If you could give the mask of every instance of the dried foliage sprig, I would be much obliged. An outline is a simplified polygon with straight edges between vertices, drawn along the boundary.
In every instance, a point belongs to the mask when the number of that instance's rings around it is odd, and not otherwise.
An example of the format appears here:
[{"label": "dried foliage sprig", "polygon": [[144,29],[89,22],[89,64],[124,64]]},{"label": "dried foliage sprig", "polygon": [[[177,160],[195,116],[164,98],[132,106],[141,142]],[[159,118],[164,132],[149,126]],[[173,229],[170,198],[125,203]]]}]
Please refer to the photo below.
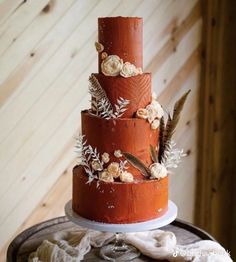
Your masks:
[{"label": "dried foliage sprig", "polygon": [[85,140],[83,135],[79,135],[78,139],[77,137],[76,139],[77,143],[76,144],[76,151],[78,154],[79,159],[80,157],[80,162],[79,164],[83,166],[86,173],[87,173],[88,177],[88,183],[90,183],[94,180],[92,179],[98,178],[97,175],[94,174],[94,171],[91,166],[91,161],[95,161],[100,165],[102,166],[103,164],[101,160],[100,159],[100,154],[98,153],[96,148],[93,149],[92,146],[88,145],[86,145],[87,141]]},{"label": "dried foliage sprig", "polygon": [[122,161],[124,160],[120,160],[119,167],[121,172],[122,172],[128,169],[127,162],[128,164],[127,160]]},{"label": "dried foliage sprig", "polygon": [[179,163],[180,163],[182,158],[186,156],[186,155],[182,149],[175,148],[176,144],[172,139],[169,143],[168,148],[164,153],[161,164],[165,166],[167,168],[165,169],[177,168]]},{"label": "dried foliage sprig", "polygon": [[128,161],[128,162],[141,171],[142,174],[146,177],[150,177],[151,174],[149,168],[139,159],[135,156],[130,153],[126,152],[122,152],[122,154]]},{"label": "dried foliage sprig", "polygon": [[190,90],[189,90],[175,103],[172,117],[169,113],[168,116],[167,123],[165,127],[164,133],[161,138],[163,145],[162,143],[163,148],[159,151],[159,158],[160,164],[163,160],[163,157],[166,152],[170,151],[170,146],[172,137],[175,131],[177,125],[179,121],[181,112],[182,110],[188,95],[190,93]]},{"label": "dried foliage sprig", "polygon": [[104,89],[101,86],[96,77],[92,74],[89,78],[89,84],[90,82],[89,89],[89,93],[91,94],[92,98],[92,111],[97,115],[106,119],[117,118],[121,117],[127,109],[127,107],[130,101],[121,97],[117,99],[117,104],[114,105],[115,111],[113,109],[112,105],[109,100]]},{"label": "dried foliage sprig", "polygon": [[99,102],[100,104],[100,108],[104,103],[106,106],[106,110],[111,111],[112,111],[112,106],[104,90],[101,86],[96,77],[92,74],[89,78],[89,93],[91,94],[92,98],[92,110],[98,115],[101,108],[99,109]]}]

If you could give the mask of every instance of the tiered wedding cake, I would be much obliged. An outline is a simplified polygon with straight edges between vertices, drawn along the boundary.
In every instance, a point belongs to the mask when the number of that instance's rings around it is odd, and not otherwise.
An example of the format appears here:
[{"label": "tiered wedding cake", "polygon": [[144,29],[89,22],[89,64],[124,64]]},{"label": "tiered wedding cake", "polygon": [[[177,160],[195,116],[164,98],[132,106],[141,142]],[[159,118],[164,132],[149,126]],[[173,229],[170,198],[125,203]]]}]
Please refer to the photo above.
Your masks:
[{"label": "tiered wedding cake", "polygon": [[91,96],[91,109],[82,112],[82,135],[78,138],[77,147],[81,163],[73,169],[73,198],[72,202],[73,210],[82,217],[92,220],[107,223],[131,223],[145,221],[160,217],[168,210],[168,169],[176,166],[183,155],[181,150],[173,149],[174,145],[171,138],[179,118],[179,114],[187,96],[188,92],[176,103],[173,115],[169,115],[165,125],[164,116],[164,111],[151,92],[151,73],[143,73],[143,45],[142,36],[143,22],[141,18],[133,17],[109,17],[98,19],[98,40],[95,44],[98,53],[99,73],[91,75],[89,79],[90,84],[89,89]]}]

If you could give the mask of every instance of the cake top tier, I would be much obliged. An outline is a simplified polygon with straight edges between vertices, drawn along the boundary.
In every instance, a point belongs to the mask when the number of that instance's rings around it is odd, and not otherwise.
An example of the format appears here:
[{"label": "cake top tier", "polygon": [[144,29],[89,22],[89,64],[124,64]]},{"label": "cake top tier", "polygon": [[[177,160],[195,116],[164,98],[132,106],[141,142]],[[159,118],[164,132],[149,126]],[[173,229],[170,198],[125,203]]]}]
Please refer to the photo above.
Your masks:
[{"label": "cake top tier", "polygon": [[[141,67],[142,69],[143,63],[143,22],[142,18],[134,17],[107,17],[103,18],[98,18],[98,42],[104,46],[104,51],[109,55],[116,55],[120,57],[125,62],[129,62],[133,64],[137,67]],[[102,59],[101,58],[101,54],[99,54],[99,72],[102,72],[100,67]]]}]

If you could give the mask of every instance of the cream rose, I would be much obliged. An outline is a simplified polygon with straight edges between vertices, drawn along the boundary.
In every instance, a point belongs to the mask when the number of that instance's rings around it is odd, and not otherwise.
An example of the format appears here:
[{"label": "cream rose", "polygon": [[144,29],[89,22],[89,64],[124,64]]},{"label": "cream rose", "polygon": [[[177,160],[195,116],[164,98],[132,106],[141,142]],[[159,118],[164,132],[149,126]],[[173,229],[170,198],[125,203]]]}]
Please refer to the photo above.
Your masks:
[{"label": "cream rose", "polygon": [[161,122],[157,119],[155,119],[151,124],[151,128],[155,130],[156,129],[159,127],[160,123]]},{"label": "cream rose", "polygon": [[147,119],[148,117],[148,110],[143,108],[141,108],[137,110],[136,115],[137,117],[143,119]]},{"label": "cream rose", "polygon": [[121,70],[120,75],[126,78],[129,77],[134,76],[138,74],[135,65],[132,64],[128,62],[125,62],[123,65],[123,66]]},{"label": "cream rose", "polygon": [[102,154],[102,160],[104,163],[108,163],[110,159],[109,154],[105,152]]},{"label": "cream rose", "polygon": [[119,177],[120,175],[119,163],[115,162],[112,162],[107,168],[109,174],[110,174],[115,178]]},{"label": "cream rose", "polygon": [[114,156],[118,158],[122,157],[122,155],[121,150],[115,150],[114,152]]},{"label": "cream rose", "polygon": [[98,53],[102,52],[104,50],[104,46],[100,43],[99,42],[95,42],[95,46]]},{"label": "cream rose", "polygon": [[124,172],[121,172],[120,176],[120,180],[123,182],[127,182],[128,183],[133,182],[134,179],[132,174],[126,171],[122,171]]},{"label": "cream rose", "polygon": [[156,112],[156,116],[159,120],[163,115],[164,117],[164,111],[162,107],[158,102],[159,101],[154,100],[151,102],[151,106],[153,106]]},{"label": "cream rose", "polygon": [[114,182],[114,179],[112,175],[106,170],[105,170],[99,173],[99,180],[106,182]]},{"label": "cream rose", "polygon": [[149,168],[151,173],[151,177],[150,178],[156,179],[160,179],[166,177],[168,172],[166,171],[168,170],[164,167],[166,166],[164,166],[159,163],[156,163],[152,164]]},{"label": "cream rose", "polygon": [[155,108],[152,104],[149,104],[146,108],[148,114],[147,118],[150,124],[151,123],[152,123],[156,117],[157,116],[157,112]]},{"label": "cream rose", "polygon": [[94,159],[91,163],[92,169],[96,171],[101,171],[103,169],[102,165],[99,161],[95,160]]},{"label": "cream rose", "polygon": [[140,75],[143,74],[142,68],[141,67],[137,67],[139,68],[136,68],[136,75]]},{"label": "cream rose", "polygon": [[110,55],[102,61],[101,65],[102,73],[107,76],[115,76],[119,75],[123,65],[123,60],[118,57],[120,56],[114,55]]},{"label": "cream rose", "polygon": [[109,55],[105,52],[102,52],[101,55],[101,59],[103,60],[107,58],[108,56]]}]

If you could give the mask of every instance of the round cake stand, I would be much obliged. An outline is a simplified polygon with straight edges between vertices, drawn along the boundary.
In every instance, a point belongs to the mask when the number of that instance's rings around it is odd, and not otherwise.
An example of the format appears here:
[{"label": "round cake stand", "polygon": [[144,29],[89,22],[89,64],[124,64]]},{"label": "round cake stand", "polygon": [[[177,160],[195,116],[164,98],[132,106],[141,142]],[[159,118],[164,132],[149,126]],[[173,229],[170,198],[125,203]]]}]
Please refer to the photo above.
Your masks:
[{"label": "round cake stand", "polygon": [[169,224],[175,220],[177,216],[177,207],[172,201],[168,200],[168,211],[164,215],[159,218],[150,220],[148,221],[129,224],[110,224],[92,221],[88,219],[82,217],[75,213],[72,208],[72,201],[70,200],[65,206],[65,213],[68,219],[76,224],[89,229],[106,232],[115,232],[115,242],[102,247],[100,250],[100,256],[104,259],[110,261],[128,261],[133,259],[139,256],[140,252],[134,247],[130,245],[125,244],[124,239],[122,239],[122,233],[133,232],[138,232],[151,230],[155,229],[160,228]]}]

